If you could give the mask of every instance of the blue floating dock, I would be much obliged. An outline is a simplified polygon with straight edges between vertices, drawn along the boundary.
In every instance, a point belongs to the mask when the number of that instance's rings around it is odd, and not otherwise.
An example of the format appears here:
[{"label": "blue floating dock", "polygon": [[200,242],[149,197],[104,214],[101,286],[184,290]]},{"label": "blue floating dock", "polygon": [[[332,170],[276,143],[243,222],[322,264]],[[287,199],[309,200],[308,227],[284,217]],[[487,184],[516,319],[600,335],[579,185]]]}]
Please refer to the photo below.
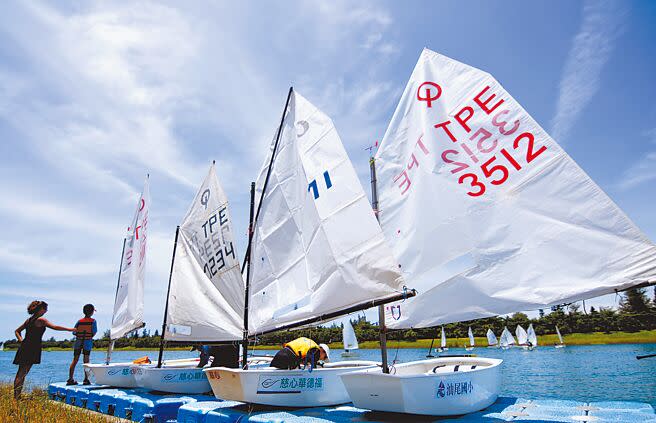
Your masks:
[{"label": "blue floating dock", "polygon": [[647,403],[612,401],[588,402],[548,399],[530,399],[510,397],[500,397],[493,405],[482,411],[458,417],[444,418],[377,412],[356,408],[351,405],[319,408],[306,408],[285,410],[278,408],[250,405],[233,401],[221,401],[207,395],[178,395],[153,393],[142,389],[117,389],[98,385],[80,386],[68,386],[64,383],[53,383],[48,388],[48,395],[54,400],[134,421],[158,423],[247,423],[281,422],[292,423],[362,422],[381,423],[412,421],[449,423],[498,422],[512,421],[537,422],[600,423],[604,422],[625,423],[656,423],[656,415],[653,407]]}]

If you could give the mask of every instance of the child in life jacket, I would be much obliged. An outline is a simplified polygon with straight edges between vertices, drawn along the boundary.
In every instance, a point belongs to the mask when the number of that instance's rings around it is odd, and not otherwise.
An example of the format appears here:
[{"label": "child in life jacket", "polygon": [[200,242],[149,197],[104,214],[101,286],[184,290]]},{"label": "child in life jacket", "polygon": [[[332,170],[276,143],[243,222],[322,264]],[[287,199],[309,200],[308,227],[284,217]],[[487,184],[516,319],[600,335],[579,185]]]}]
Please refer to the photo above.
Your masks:
[{"label": "child in life jacket", "polygon": [[[93,345],[93,337],[97,332],[97,325],[95,320],[91,317],[96,310],[92,304],[86,304],[83,308],[84,318],[80,319],[75,325],[75,329],[74,333],[76,337],[73,347],[74,351],[74,357],[69,369],[69,378],[66,385],[76,385],[77,383],[74,379],[74,371],[79,359],[80,353],[83,353],[83,363],[89,363],[90,359],[90,355]],[[87,370],[85,368],[83,385],[90,385],[90,382],[88,378]]]}]

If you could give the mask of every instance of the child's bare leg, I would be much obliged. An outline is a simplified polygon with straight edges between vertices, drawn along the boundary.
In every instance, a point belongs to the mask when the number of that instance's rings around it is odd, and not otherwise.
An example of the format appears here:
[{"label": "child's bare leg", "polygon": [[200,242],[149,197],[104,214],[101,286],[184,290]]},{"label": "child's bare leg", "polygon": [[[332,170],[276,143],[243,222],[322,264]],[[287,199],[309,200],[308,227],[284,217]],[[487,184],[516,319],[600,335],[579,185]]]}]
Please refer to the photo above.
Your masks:
[{"label": "child's bare leg", "polygon": [[32,364],[23,364],[20,365],[15,378],[14,383],[14,399],[18,399],[20,396],[24,385],[24,381],[26,376],[31,368]]},{"label": "child's bare leg", "polygon": [[[90,362],[90,354],[85,354],[83,357],[83,363],[87,364],[88,363]],[[84,368],[84,381],[89,381],[89,374],[87,368]]]},{"label": "child's bare leg", "polygon": [[79,358],[79,354],[75,354],[72,362],[69,368],[69,381],[72,380],[74,380],[74,374],[75,368],[78,362]]}]

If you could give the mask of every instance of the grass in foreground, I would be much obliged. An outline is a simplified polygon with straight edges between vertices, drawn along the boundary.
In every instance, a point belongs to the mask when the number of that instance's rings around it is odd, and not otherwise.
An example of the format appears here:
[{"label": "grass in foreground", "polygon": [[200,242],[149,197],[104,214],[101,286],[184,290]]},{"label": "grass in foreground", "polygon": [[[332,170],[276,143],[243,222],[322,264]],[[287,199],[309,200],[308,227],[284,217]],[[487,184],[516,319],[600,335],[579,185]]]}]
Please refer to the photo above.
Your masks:
[{"label": "grass in foreground", "polygon": [[6,384],[0,384],[0,423],[29,422],[38,422],[42,423],[51,422],[83,422],[96,423],[119,422],[121,419],[116,419],[87,410],[80,408],[63,406],[65,405],[48,400],[47,393],[41,389],[35,389],[31,392],[24,392],[20,400],[14,402],[13,395],[13,386]]}]

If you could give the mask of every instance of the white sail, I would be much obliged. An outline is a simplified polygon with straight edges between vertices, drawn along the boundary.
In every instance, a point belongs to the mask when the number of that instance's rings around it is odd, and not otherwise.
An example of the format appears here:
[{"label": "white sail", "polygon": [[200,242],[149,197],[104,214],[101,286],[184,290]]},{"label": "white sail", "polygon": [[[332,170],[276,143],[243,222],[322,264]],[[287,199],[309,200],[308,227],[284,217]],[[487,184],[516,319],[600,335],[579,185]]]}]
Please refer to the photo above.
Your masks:
[{"label": "white sail", "polygon": [[138,201],[136,211],[130,226],[127,231],[113,313],[112,323],[109,337],[113,340],[120,338],[130,332],[143,326],[145,266],[146,262],[148,215],[150,204],[149,181],[146,177],[143,191]]},{"label": "white sail", "polygon": [[357,338],[353,327],[349,319],[343,324],[343,344],[345,350],[354,350],[359,349]]},{"label": "white sail", "polygon": [[475,341],[473,333],[471,327],[469,327],[468,330],[468,335],[470,346],[475,346]]},{"label": "white sail", "polygon": [[534,347],[538,345],[537,336],[532,324],[529,324],[529,326],[527,330],[528,340],[531,344]]},{"label": "white sail", "polygon": [[507,328],[508,327],[504,327],[504,329],[501,335],[500,345],[503,347],[510,346],[514,345],[516,343],[514,338]]},{"label": "white sail", "polygon": [[[292,92],[269,180],[256,224],[251,253],[252,257],[249,317],[249,333],[259,333],[272,330],[378,299],[385,299],[402,293],[404,283],[395,260],[372,211],[359,180],[330,118],[297,93]],[[268,158],[257,182],[257,189],[261,194],[269,164]]]},{"label": "white sail", "polygon": [[526,331],[521,325],[517,325],[515,333],[517,338],[517,343],[520,345],[526,345],[528,340],[528,336]]},{"label": "white sail", "polygon": [[559,341],[560,344],[564,344],[564,342],[561,334],[558,327],[556,325],[556,330]]},{"label": "white sail", "polygon": [[490,328],[489,330],[488,328],[487,333],[488,346],[496,346],[498,342],[497,338],[493,331]]},{"label": "white sail", "polygon": [[244,292],[245,286],[241,274],[238,256],[234,245],[232,224],[226,195],[217,178],[213,163],[180,226],[173,267],[166,325],[165,339],[177,341],[221,341],[242,340],[243,334]]},{"label": "white sail", "polygon": [[391,328],[425,327],[544,307],[597,296],[656,280],[656,247],[490,74],[425,49],[413,72],[375,158],[378,177],[380,222],[399,262],[406,282],[420,293],[395,310],[399,318],[387,321]]},{"label": "white sail", "polygon": [[444,328],[443,326],[441,329],[441,348],[445,348],[446,346],[446,338]]}]

